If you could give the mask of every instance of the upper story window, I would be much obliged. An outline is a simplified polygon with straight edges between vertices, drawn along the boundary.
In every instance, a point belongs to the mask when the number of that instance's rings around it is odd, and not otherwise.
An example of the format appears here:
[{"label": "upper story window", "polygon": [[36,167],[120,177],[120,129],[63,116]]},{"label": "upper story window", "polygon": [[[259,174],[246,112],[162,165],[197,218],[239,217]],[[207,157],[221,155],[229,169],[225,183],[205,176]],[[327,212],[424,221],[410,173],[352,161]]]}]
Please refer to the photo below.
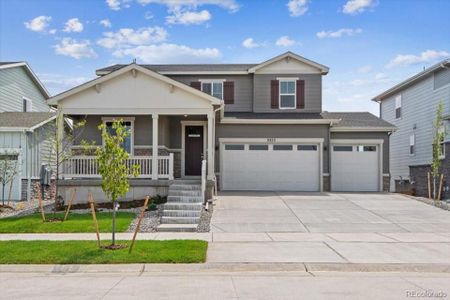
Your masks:
[{"label": "upper story window", "polygon": [[[134,118],[124,118],[123,120],[123,124],[126,128],[126,130],[130,132],[129,133],[126,137],[122,145],[125,150],[130,154],[132,155],[133,154],[134,134]],[[103,120],[106,126],[106,130],[107,130],[109,134],[114,135],[116,130],[112,127],[114,119],[110,118],[104,118]]]},{"label": "upper story window", "polygon": [[439,158],[442,159],[444,159],[446,155],[445,150],[445,141],[446,129],[445,125],[443,125],[439,128],[439,132],[441,135],[441,137],[439,142],[440,154]]},{"label": "upper story window", "polygon": [[222,100],[223,98],[223,81],[221,80],[201,80],[201,90],[206,93],[212,95],[212,96]]},{"label": "upper story window", "polygon": [[296,107],[296,80],[294,79],[280,79],[279,82],[279,108],[282,109],[295,109]]},{"label": "upper story window", "polygon": [[415,153],[415,134],[412,134],[411,136],[410,134],[409,150],[410,155],[414,155]]},{"label": "upper story window", "polygon": [[25,98],[23,98],[23,112],[31,112],[32,110],[32,100]]},{"label": "upper story window", "polygon": [[401,95],[397,95],[395,99],[395,118],[397,119],[401,118],[402,113],[401,111],[402,103],[402,99]]}]

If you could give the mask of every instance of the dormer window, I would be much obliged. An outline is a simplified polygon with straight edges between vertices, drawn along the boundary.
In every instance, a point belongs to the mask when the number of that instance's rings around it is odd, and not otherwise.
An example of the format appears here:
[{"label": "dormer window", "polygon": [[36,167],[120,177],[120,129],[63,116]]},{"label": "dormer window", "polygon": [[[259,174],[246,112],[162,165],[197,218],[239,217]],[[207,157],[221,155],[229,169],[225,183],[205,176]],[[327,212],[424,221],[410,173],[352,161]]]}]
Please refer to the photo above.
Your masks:
[{"label": "dormer window", "polygon": [[280,79],[279,82],[279,108],[282,109],[295,109],[296,107],[296,79]]},{"label": "dormer window", "polygon": [[206,93],[211,95],[212,96],[222,100],[223,98],[223,80],[201,80],[201,90]]}]

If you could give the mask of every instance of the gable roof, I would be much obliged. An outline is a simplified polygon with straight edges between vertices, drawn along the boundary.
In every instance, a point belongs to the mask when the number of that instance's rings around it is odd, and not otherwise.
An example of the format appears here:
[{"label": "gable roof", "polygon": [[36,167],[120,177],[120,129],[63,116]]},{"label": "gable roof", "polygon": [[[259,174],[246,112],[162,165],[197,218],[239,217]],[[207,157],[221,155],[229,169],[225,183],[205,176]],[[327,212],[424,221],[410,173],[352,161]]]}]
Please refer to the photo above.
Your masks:
[{"label": "gable roof", "polygon": [[289,51],[282,54],[268,60],[253,67],[248,70],[249,73],[253,73],[259,69],[264,67],[277,61],[287,58],[292,58],[312,67],[319,69],[323,75],[327,74],[329,72],[329,68],[323,65],[313,61],[305,58],[290,51]]},{"label": "gable roof", "polygon": [[450,58],[442,61],[432,66],[413,76],[403,81],[391,88],[374,97],[372,100],[373,101],[379,102],[392,95],[393,94],[398,92],[409,86],[410,86],[421,80],[437,70],[447,68],[449,68],[450,64]]},{"label": "gable roof", "polygon": [[101,77],[98,77],[92,80],[68,90],[57,95],[49,99],[48,103],[52,105],[56,105],[58,101],[97,85],[116,77],[127,72],[134,70],[142,72],[146,75],[159,80],[167,83],[173,86],[195,95],[201,98],[210,102],[214,105],[220,105],[222,101],[212,96],[179,82],[168,77],[157,73],[134,63],[132,63]]},{"label": "gable roof", "polygon": [[2,112],[0,115],[0,131],[32,131],[37,128],[43,125],[56,118],[56,113],[52,112]]},{"label": "gable roof", "polygon": [[41,92],[46,100],[50,98],[50,94],[49,93],[45,87],[36,75],[31,68],[25,61],[20,61],[22,62],[0,62],[0,70],[5,69],[17,67],[23,67],[32,80]]},{"label": "gable roof", "polygon": [[337,123],[333,124],[332,132],[333,131],[395,131],[396,127],[392,124],[368,112],[323,112],[322,114],[325,118],[336,119],[341,120]]}]

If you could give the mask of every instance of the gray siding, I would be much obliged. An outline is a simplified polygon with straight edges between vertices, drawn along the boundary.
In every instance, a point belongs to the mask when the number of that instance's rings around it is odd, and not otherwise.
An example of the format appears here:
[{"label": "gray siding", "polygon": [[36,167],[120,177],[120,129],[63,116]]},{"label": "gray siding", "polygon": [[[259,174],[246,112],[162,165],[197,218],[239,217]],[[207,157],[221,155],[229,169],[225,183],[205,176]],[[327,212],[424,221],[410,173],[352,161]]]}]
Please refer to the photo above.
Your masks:
[{"label": "gray siding", "polygon": [[[261,125],[239,124],[217,124],[216,129],[216,149],[219,149],[219,138],[324,138],[323,167],[323,173],[329,173],[328,162],[328,142],[329,144],[328,133],[329,128],[328,125]],[[216,171],[220,171],[219,156],[218,150],[216,150],[216,164],[215,162]]]},{"label": "gray siding", "polygon": [[23,111],[23,96],[33,101],[32,111],[49,111],[49,108],[44,97],[40,91],[24,69],[22,66],[0,70],[0,112],[11,111]]},{"label": "gray siding", "polygon": [[[254,74],[254,97],[253,112],[278,112],[282,113],[295,112],[321,112],[322,108],[322,75],[318,74],[284,74]],[[299,78],[299,80],[305,80],[305,109],[291,109],[287,110],[273,109],[271,107],[271,80],[275,80],[280,77],[290,77]]]},{"label": "gray siding", "polygon": [[234,104],[227,104],[225,107],[225,111],[234,112],[252,112],[253,90],[253,76],[251,75],[188,75],[189,76],[181,75],[172,75],[168,77],[188,85],[193,81],[197,81],[200,79],[224,79],[227,81],[233,81],[234,85],[235,95]]},{"label": "gray siding", "polygon": [[[448,84],[437,89],[434,88],[435,84],[434,77],[435,76],[431,75],[419,82],[405,89],[400,93],[402,97],[402,116],[398,119],[395,118],[395,98],[398,94],[385,99],[381,103],[381,115],[383,119],[395,125],[399,129],[391,135],[390,146],[391,191],[394,186],[394,180],[400,177],[409,178],[409,165],[415,165],[430,164],[432,157],[432,149],[433,123],[437,105],[441,100],[444,104],[445,108],[444,114],[450,114],[450,85]],[[414,155],[409,155],[409,139],[411,134],[415,134],[415,140],[416,150]]]},{"label": "gray siding", "polygon": [[389,137],[388,133],[380,132],[331,132],[331,139],[351,139],[355,140],[362,139],[383,139],[383,173],[385,174],[389,173]]}]

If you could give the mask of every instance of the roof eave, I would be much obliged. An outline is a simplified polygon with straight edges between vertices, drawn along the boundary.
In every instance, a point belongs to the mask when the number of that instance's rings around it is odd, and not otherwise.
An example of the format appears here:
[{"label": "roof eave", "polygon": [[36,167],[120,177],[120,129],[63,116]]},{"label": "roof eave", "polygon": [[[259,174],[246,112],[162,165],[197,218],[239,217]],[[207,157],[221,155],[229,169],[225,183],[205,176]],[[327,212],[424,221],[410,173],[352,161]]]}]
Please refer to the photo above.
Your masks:
[{"label": "roof eave", "polygon": [[397,127],[387,126],[380,126],[366,127],[346,126],[339,126],[337,127],[333,127],[329,130],[332,132],[392,132],[396,131]]}]

